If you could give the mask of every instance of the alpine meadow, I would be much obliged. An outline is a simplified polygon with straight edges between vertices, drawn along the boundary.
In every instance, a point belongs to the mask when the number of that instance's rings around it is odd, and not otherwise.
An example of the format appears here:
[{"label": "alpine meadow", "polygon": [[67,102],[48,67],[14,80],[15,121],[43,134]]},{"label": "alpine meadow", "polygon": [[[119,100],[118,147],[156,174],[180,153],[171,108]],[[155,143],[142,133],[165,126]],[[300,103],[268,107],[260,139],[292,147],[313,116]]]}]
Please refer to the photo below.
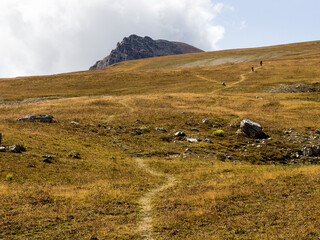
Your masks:
[{"label": "alpine meadow", "polygon": [[[314,41],[268,47],[193,53],[120,62],[103,69],[46,76],[20,77],[0,80],[0,190],[0,239],[269,239],[319,239],[320,231],[320,41]],[[255,137],[240,130],[245,119],[262,127],[263,134]],[[16,120],[27,115],[40,116],[38,121]],[[41,122],[42,114],[53,116],[53,121]]]}]

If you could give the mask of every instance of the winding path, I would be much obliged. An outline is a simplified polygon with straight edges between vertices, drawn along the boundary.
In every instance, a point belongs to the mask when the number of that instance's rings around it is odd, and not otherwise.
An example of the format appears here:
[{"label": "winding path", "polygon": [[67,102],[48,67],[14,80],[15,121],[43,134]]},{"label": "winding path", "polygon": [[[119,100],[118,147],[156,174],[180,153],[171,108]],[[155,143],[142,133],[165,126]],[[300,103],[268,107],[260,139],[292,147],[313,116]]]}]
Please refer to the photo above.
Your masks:
[{"label": "winding path", "polygon": [[[226,86],[222,88],[216,89],[210,92],[210,94],[213,94],[226,89],[233,87],[233,86],[242,82],[246,80],[246,75],[252,74],[253,72],[251,71],[246,73],[240,74],[240,80],[237,81],[229,84]],[[208,81],[212,83],[222,84],[222,83],[217,81],[210,78],[209,78],[196,74],[195,76],[201,79]],[[260,66],[256,68],[255,67],[255,71],[263,67]]]},{"label": "winding path", "polygon": [[[173,176],[156,171],[151,168],[146,164],[144,160],[140,158],[135,158],[136,162],[139,167],[143,170],[154,176],[163,177],[166,179],[165,182],[155,188],[152,189],[141,197],[139,201],[139,204],[141,208],[141,218],[139,223],[138,230],[141,236],[148,240],[155,239],[151,236],[153,235],[153,227],[152,223],[153,219],[152,209],[153,211],[152,200],[158,193],[174,186],[178,182]],[[123,100],[120,100],[119,103],[129,109],[131,113],[134,112],[134,108],[132,107]],[[114,115],[113,115],[109,117],[110,121]]]},{"label": "winding path", "polygon": [[138,229],[139,233],[146,239],[150,240],[153,239],[152,235],[153,231],[152,229],[153,227],[152,222],[153,218],[152,213],[152,198],[157,194],[160,192],[165,190],[175,185],[177,181],[173,176],[168,175],[152,170],[149,166],[144,163],[143,159],[137,158],[136,161],[139,167],[142,169],[155,176],[161,176],[166,177],[166,181],[162,184],[148,192],[143,196],[140,198],[139,203],[142,209],[141,210],[141,220]]}]

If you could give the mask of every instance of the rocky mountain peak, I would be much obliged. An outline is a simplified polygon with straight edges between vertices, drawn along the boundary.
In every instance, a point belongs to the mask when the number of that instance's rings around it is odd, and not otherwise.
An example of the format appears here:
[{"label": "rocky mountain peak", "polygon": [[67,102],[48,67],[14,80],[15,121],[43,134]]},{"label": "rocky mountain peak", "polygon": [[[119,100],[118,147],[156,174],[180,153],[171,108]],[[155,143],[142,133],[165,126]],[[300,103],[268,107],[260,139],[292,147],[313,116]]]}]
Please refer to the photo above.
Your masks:
[{"label": "rocky mountain peak", "polygon": [[199,49],[185,43],[177,42],[173,42],[165,40],[154,40],[148,36],[142,37],[133,34],[128,37],[125,37],[122,41],[117,43],[116,49],[112,50],[110,54],[102,60],[96,62],[90,69],[91,70],[104,68],[115,63],[130,60],[141,59],[146,58],[163,56],[179,54],[199,52],[204,52]]}]

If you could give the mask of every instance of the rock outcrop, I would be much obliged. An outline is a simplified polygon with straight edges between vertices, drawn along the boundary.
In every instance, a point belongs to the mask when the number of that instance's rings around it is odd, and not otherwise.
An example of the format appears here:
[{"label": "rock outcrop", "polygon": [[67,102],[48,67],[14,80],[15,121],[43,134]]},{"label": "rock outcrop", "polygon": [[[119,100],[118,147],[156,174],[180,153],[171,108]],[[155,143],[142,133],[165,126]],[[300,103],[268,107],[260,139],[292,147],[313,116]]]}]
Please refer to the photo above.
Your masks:
[{"label": "rock outcrop", "polygon": [[130,35],[129,37],[125,37],[122,42],[118,43],[116,49],[112,50],[109,56],[108,56],[102,60],[96,62],[89,70],[101,69],[113,64],[119,62],[130,60],[141,59],[146,58],[163,56],[181,54],[187,53],[204,52],[199,49],[185,43],[177,42],[172,42],[165,40],[154,40],[149,37],[142,37],[135,35]]}]

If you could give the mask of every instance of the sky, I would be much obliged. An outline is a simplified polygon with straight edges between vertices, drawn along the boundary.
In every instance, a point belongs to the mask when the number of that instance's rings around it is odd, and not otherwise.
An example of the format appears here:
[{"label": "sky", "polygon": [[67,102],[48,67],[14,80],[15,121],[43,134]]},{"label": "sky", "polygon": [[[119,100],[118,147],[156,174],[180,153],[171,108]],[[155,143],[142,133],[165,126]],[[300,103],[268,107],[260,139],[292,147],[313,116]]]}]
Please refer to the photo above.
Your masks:
[{"label": "sky", "polygon": [[154,39],[162,39],[185,42],[207,51],[265,46],[307,41],[320,40],[320,0],[283,0],[275,1],[233,0],[132,0],[0,0],[0,78],[35,75],[43,75],[86,70],[96,62],[109,54],[123,38],[132,34],[143,36],[148,36]]}]

